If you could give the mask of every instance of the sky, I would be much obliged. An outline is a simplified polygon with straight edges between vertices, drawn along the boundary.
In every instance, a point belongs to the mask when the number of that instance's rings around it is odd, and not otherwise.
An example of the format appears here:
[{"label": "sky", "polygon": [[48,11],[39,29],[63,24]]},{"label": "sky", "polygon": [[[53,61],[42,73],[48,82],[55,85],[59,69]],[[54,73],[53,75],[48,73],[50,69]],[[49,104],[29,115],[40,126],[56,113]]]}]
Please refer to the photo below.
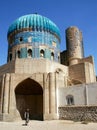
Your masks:
[{"label": "sky", "polygon": [[96,71],[96,76],[97,74],[97,31],[97,0],[1,0],[0,3],[0,66],[6,63],[7,61],[7,53],[8,47],[7,36],[7,32],[9,27],[13,22],[15,20],[20,17],[24,15],[30,14],[37,13],[44,16],[49,18],[51,20],[59,27],[60,31],[61,39],[61,43],[60,47],[61,51],[65,50],[66,48],[65,30],[69,27],[72,26],[76,26],[82,31],[83,37],[84,49],[85,57],[87,57],[91,55],[94,56],[94,59]]}]

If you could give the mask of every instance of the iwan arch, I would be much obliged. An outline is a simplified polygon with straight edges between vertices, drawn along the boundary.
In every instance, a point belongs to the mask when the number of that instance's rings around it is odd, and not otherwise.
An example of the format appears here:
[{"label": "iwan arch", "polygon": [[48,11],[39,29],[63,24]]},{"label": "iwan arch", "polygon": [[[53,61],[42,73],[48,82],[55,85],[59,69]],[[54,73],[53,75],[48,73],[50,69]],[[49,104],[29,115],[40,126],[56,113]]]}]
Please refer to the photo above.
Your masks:
[{"label": "iwan arch", "polygon": [[16,103],[16,109],[18,109],[18,111],[22,119],[24,119],[24,114],[26,109],[29,108],[30,112],[29,110],[30,115],[30,119],[34,119],[43,120],[43,89],[42,87],[44,86],[42,86],[37,82],[34,80],[30,78],[26,79],[16,86],[15,91],[16,101],[15,99]]},{"label": "iwan arch", "polygon": [[[0,66],[0,120],[5,121],[24,120],[24,113],[27,108],[30,110],[30,120],[47,120],[58,119],[60,118],[59,111],[59,107],[66,107],[69,105],[78,106],[92,105],[96,105],[97,93],[97,87],[95,71],[94,66],[94,61],[92,56],[85,58],[84,55],[84,50],[83,45],[82,34],[77,27],[71,27],[66,30],[66,38],[67,50],[60,53],[60,33],[58,28],[52,21],[45,17],[37,14],[33,14],[29,15],[23,16],[18,19],[9,27],[8,32],[8,57],[7,64]],[[93,95],[93,98],[90,93],[90,91]]]},{"label": "iwan arch", "polygon": [[3,101],[1,97],[1,104],[3,104],[1,107],[2,115],[2,119],[7,121],[24,119],[24,113],[27,108],[29,108],[30,112],[30,119],[33,120],[38,120],[53,119],[57,119],[58,114],[57,108],[58,110],[57,101],[57,88],[56,84],[57,82],[61,82],[61,78],[59,81],[58,76],[58,74],[56,73],[44,73],[26,74],[15,74],[11,73],[11,74],[8,73],[4,75],[4,78],[5,82],[3,85],[8,87],[4,88],[3,87],[4,94],[2,95],[4,99]]}]

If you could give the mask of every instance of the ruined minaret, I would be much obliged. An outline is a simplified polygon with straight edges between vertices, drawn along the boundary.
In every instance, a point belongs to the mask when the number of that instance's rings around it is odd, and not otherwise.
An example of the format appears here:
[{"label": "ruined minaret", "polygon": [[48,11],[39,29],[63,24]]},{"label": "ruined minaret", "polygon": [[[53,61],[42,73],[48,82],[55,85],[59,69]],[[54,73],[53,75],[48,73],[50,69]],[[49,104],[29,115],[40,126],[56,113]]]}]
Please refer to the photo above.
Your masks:
[{"label": "ruined minaret", "polygon": [[84,57],[83,41],[82,34],[82,33],[77,27],[73,26],[68,28],[67,27],[66,34],[66,39],[67,53],[68,57],[69,65],[77,64],[78,63],[78,59],[80,59]]}]

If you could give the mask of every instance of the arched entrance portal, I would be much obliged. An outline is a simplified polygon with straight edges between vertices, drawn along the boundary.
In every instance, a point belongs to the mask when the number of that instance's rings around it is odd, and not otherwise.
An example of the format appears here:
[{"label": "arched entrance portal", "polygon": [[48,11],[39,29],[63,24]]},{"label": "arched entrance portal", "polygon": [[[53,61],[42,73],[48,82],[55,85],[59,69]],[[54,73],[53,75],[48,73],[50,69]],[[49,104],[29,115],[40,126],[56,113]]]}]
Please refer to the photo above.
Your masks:
[{"label": "arched entrance portal", "polygon": [[43,91],[41,86],[35,81],[29,78],[25,80],[18,85],[17,86],[15,90],[16,100],[16,105],[22,119],[24,119],[24,113],[26,109],[29,109],[30,117],[30,119],[39,120],[43,120]]}]

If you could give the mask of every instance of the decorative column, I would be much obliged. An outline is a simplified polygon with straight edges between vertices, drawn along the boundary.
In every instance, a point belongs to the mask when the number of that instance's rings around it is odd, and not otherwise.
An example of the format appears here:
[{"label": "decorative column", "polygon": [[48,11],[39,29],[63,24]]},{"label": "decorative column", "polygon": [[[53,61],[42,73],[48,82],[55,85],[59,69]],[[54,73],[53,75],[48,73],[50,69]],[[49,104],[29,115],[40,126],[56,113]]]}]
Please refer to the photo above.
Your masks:
[{"label": "decorative column", "polygon": [[3,111],[3,102],[4,90],[4,86],[5,82],[4,84],[5,78],[5,73],[2,78],[2,84],[1,89],[2,87],[1,94],[1,114]]},{"label": "decorative column", "polygon": [[5,76],[5,82],[4,91],[4,95],[3,99],[4,97],[3,104],[3,113],[6,113],[7,115],[8,111],[9,107],[8,109],[9,105],[9,86],[10,74],[7,73]]},{"label": "decorative column", "polygon": [[59,116],[58,113],[58,104],[59,106],[58,99],[59,101],[58,97],[59,99],[58,94],[58,87],[60,86],[59,83],[59,79],[58,74],[59,73],[55,72],[55,110],[57,114],[57,116]]},{"label": "decorative column", "polygon": [[[17,78],[14,73],[11,74],[11,77],[10,81],[11,79],[10,86],[10,90],[11,88],[10,95],[10,100],[9,98],[10,102],[9,109],[9,113],[13,114],[16,114],[14,112],[16,109],[16,105],[15,92],[15,88],[16,84],[15,86],[16,78]],[[16,115],[14,115],[14,116],[15,116]]]},{"label": "decorative column", "polygon": [[50,113],[53,115],[57,114],[56,113],[56,107],[55,109],[56,103],[56,99],[55,101],[56,96],[55,93],[56,95],[55,84],[55,73],[50,73],[49,76],[49,88],[50,86],[49,91],[50,105]]},{"label": "decorative column", "polygon": [[46,119],[49,113],[49,74],[45,73],[44,72],[43,79],[43,85],[44,83],[43,91],[44,89],[43,98],[43,106],[44,112],[42,112],[46,115],[45,116]]},{"label": "decorative column", "polygon": [[85,105],[89,105],[88,96],[88,88],[86,84],[85,86]]}]

